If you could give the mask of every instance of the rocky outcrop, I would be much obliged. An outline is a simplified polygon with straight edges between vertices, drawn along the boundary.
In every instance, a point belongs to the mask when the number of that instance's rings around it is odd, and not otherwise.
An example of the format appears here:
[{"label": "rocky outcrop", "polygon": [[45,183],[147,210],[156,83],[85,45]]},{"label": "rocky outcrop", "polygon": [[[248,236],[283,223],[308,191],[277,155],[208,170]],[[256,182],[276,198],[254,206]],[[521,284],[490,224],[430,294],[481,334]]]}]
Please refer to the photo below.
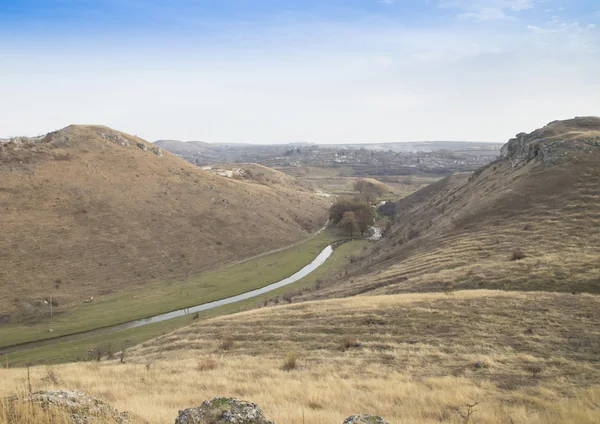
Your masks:
[{"label": "rocky outcrop", "polygon": [[544,167],[555,165],[564,162],[578,152],[585,152],[591,149],[600,147],[600,118],[594,117],[580,117],[569,120],[552,122],[546,126],[529,134],[520,133],[501,148],[501,157],[508,159],[515,169],[535,159],[539,160]]},{"label": "rocky outcrop", "polygon": [[65,410],[70,414],[75,424],[113,423],[124,424],[145,423],[139,417],[125,412],[120,412],[105,402],[91,395],[75,390],[49,390],[47,391],[34,393],[21,400],[22,401],[40,405],[44,408],[56,408]]},{"label": "rocky outcrop", "polygon": [[204,401],[198,408],[190,408],[180,411],[174,424],[275,424],[265,418],[259,406],[254,403],[244,401],[233,398],[219,397]]},{"label": "rocky outcrop", "polygon": [[355,415],[349,417],[345,419],[343,424],[388,424],[383,418],[379,416],[375,416],[368,414],[361,414]]},{"label": "rocky outcrop", "polygon": [[[148,424],[144,420],[135,414],[119,411],[103,401],[86,393],[75,390],[49,390],[35,393],[23,398],[16,397],[5,399],[9,402],[24,402],[39,406],[45,410],[53,408],[66,412],[71,418],[73,424]],[[275,424],[264,416],[261,409],[257,404],[229,397],[217,397],[204,401],[200,406],[179,411],[175,424]],[[352,415],[345,419],[343,424],[388,424],[382,417],[366,414]]]}]

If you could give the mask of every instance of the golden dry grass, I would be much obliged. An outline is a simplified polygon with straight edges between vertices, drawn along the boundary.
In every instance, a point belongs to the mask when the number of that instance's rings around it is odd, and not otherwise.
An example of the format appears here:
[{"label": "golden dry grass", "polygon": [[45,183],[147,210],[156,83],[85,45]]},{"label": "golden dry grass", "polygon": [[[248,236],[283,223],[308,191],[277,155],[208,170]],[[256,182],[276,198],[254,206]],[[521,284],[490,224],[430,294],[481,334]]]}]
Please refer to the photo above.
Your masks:
[{"label": "golden dry grass", "polygon": [[[532,290],[600,293],[600,149],[592,149],[568,162],[546,168],[535,162],[514,170],[508,160],[498,162],[484,169],[479,175],[459,174],[441,181],[398,202],[395,224],[389,237],[364,255],[348,272],[354,281],[341,279],[318,296],[336,297],[368,293],[375,294],[440,291],[448,289],[474,289]],[[521,251],[526,257],[521,260],[511,260],[515,251]]]},{"label": "golden dry grass", "polygon": [[[152,423],[172,422],[179,409],[196,405],[216,395],[233,396],[257,402],[269,418],[280,424],[304,422],[310,424],[341,423],[346,416],[360,412],[380,413],[392,423],[463,422],[454,408],[479,401],[472,423],[594,423],[600,421],[600,337],[599,300],[596,296],[537,293],[528,294],[485,291],[469,291],[449,294],[422,294],[364,297],[313,302],[252,311],[199,323],[147,343],[131,351],[126,365],[113,361],[61,365],[54,368],[61,381],[58,386],[48,381],[46,367],[32,367],[32,385],[35,390],[53,387],[64,387],[87,391],[107,401],[120,410],[135,412]],[[0,397],[24,389],[26,374],[24,369],[0,370]],[[284,361],[291,351],[297,356],[297,368],[289,371],[283,369]],[[343,342],[350,336],[356,338],[361,346],[346,348]],[[236,342],[226,352],[219,347],[229,337]]]},{"label": "golden dry grass", "polygon": [[293,184],[292,178],[261,184],[251,181],[238,181],[213,175],[165,151],[162,157],[137,147],[137,142],[149,149],[153,146],[140,139],[101,126],[72,126],[46,136],[41,142],[0,145],[0,207],[2,211],[0,249],[0,322],[20,320],[39,320],[49,314],[49,307],[41,302],[52,297],[57,313],[92,296],[100,296],[132,287],[156,283],[167,283],[302,240],[322,226],[326,219],[329,201]]}]

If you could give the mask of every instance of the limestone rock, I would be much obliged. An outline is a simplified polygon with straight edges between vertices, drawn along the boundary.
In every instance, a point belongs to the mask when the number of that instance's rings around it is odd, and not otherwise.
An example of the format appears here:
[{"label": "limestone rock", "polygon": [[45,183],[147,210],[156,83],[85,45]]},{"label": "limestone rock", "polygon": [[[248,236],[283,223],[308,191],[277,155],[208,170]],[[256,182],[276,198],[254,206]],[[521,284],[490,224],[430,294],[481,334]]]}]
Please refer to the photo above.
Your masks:
[{"label": "limestone rock", "polygon": [[153,147],[149,149],[149,150],[156,154],[158,156],[163,156],[162,149],[161,151],[160,147]]},{"label": "limestone rock", "polygon": [[122,135],[116,131],[111,130],[109,131],[105,131],[100,133],[100,136],[106,140],[118,144],[122,146],[129,146],[129,140],[128,140]]},{"label": "limestone rock", "polygon": [[343,424],[388,424],[382,417],[370,415],[371,414],[360,414],[358,415],[354,415],[349,417],[345,419]]},{"label": "limestone rock", "polygon": [[180,411],[174,424],[275,424],[265,418],[259,406],[254,403],[244,401],[233,398],[219,397],[204,401],[198,408],[190,408]]},{"label": "limestone rock", "polygon": [[148,149],[148,147],[143,143],[139,142],[135,145],[138,145],[136,146],[142,150],[147,151]]},{"label": "limestone rock", "polygon": [[134,415],[124,412],[120,412],[105,402],[91,395],[75,390],[49,390],[31,394],[22,400],[40,405],[45,408],[50,407],[54,407],[66,410],[71,416],[75,424],[98,424],[107,422],[121,424],[143,423],[144,421]]},{"label": "limestone rock", "polygon": [[501,148],[501,156],[510,160],[514,168],[520,167],[532,160],[537,159],[546,167],[561,163],[579,153],[584,154],[591,149],[600,147],[600,118],[592,117],[580,117],[569,120],[552,122],[546,126],[529,134],[523,133],[518,134]]}]

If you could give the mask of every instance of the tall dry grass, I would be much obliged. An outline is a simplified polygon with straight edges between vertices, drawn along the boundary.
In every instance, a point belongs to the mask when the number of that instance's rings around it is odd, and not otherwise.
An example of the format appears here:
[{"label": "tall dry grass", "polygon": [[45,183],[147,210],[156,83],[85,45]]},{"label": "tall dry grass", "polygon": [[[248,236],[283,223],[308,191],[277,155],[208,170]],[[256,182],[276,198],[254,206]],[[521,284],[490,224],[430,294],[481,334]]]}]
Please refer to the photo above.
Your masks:
[{"label": "tall dry grass", "polygon": [[[526,423],[600,423],[600,389],[598,299],[590,295],[532,294],[477,291],[446,294],[403,295],[352,298],[267,308],[199,323],[132,349],[127,364],[110,361],[68,364],[54,367],[58,385],[48,379],[46,367],[31,368],[32,390],[61,387],[87,391],[122,410],[136,413],[151,423],[173,422],[179,409],[198,405],[204,400],[218,395],[233,396],[257,402],[269,418],[280,424],[323,424],[340,423],[352,413],[367,412],[382,415],[391,423],[460,423],[464,421],[456,411],[460,406],[479,402],[470,422],[485,424]],[[9,369],[0,371],[0,397],[26,389],[26,369]],[[289,352],[296,352],[296,367],[286,371],[281,367]],[[341,343],[351,336],[360,340],[360,346],[343,350]],[[225,337],[235,337],[237,343],[227,352],[219,348]]]}]

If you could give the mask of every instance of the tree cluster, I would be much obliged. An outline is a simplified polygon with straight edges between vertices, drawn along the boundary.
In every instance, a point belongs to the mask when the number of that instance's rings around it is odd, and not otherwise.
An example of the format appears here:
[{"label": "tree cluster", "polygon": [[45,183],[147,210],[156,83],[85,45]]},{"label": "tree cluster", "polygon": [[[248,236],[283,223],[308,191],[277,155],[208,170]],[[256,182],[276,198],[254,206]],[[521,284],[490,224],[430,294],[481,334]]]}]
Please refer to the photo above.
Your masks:
[{"label": "tree cluster", "polygon": [[347,229],[352,238],[354,231],[359,230],[362,237],[365,231],[372,225],[374,224],[374,213],[372,208],[365,202],[347,198],[345,199],[341,199],[332,205],[329,212],[329,216],[331,221],[341,227]]}]

